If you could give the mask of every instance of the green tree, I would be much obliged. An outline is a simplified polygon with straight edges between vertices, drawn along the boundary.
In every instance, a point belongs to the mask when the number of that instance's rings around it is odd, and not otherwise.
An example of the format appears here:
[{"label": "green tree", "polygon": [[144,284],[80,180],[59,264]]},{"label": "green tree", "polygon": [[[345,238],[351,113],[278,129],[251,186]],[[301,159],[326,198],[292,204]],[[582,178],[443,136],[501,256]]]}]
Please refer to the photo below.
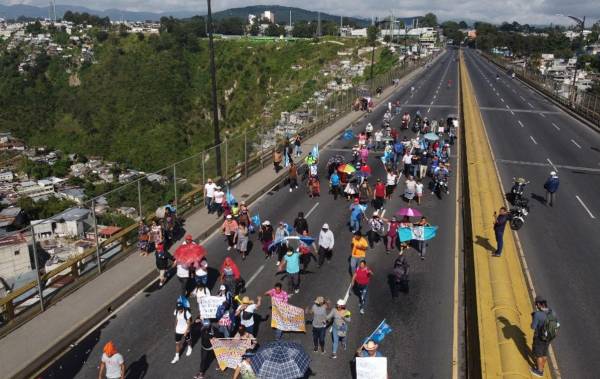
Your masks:
[{"label": "green tree", "polygon": [[459,28],[462,29],[466,29],[468,28],[468,24],[464,21],[460,21],[459,24]]},{"label": "green tree", "polygon": [[285,28],[276,24],[269,24],[269,25],[265,31],[265,35],[267,36],[278,37],[282,35],[285,35]]},{"label": "green tree", "polygon": [[437,27],[438,24],[436,15],[432,13],[428,13],[419,20],[419,25],[425,27]]}]

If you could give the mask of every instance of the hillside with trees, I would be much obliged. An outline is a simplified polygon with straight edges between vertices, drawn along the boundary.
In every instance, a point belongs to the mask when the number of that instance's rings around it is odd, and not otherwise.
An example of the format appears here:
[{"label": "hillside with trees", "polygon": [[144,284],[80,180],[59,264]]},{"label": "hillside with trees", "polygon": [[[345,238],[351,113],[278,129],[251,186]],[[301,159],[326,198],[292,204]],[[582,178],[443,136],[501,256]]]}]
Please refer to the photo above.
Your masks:
[{"label": "hillside with trees", "polygon": [[[2,50],[0,57],[0,130],[8,130],[31,145],[59,149],[66,153],[80,153],[98,156],[146,171],[155,170],[209,146],[213,140],[207,41],[203,39],[205,30],[202,18],[197,17],[184,22],[163,18],[160,35],[129,34],[125,31],[108,33],[94,27],[90,33],[94,38],[95,60],[74,70],[60,57],[37,54],[33,67],[21,74],[16,69],[27,55],[27,50]],[[267,122],[261,116],[266,106],[277,118],[280,111],[295,109],[320,86],[318,73],[325,63],[337,59],[337,52],[362,42],[345,39],[343,43],[322,43],[316,47],[314,40],[282,41],[259,44],[243,40],[216,40],[219,110],[223,137],[244,128],[252,128]],[[303,70],[290,70],[293,64],[301,65]]]}]

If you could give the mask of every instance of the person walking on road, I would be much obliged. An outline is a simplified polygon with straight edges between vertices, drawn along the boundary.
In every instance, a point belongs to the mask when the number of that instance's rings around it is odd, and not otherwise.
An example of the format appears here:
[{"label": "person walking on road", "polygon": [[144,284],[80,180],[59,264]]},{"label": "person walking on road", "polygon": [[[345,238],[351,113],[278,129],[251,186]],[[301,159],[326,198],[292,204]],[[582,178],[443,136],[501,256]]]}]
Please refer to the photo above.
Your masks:
[{"label": "person walking on road", "polygon": [[367,266],[366,262],[363,258],[360,262],[359,266],[354,273],[352,279],[352,283],[359,297],[359,303],[360,313],[364,315],[364,309],[366,305],[367,301],[368,289],[368,285],[371,277],[373,273]]},{"label": "person walking on road", "polygon": [[204,195],[205,207],[210,215],[213,211],[213,202],[215,190],[217,186],[212,180],[213,179],[209,178],[208,177],[207,182],[204,186]]},{"label": "person walking on road", "polygon": [[294,162],[290,162],[290,167],[288,172],[289,178],[289,183],[290,189],[289,187],[289,192],[292,192],[293,190],[298,188],[298,172],[296,164]]},{"label": "person walking on road", "polygon": [[278,149],[273,152],[273,164],[276,175],[282,169],[281,165],[283,158],[283,156],[280,150]]},{"label": "person walking on road", "polygon": [[374,195],[373,200],[373,207],[377,210],[383,208],[384,203],[386,196],[386,187],[381,180],[382,179],[377,179],[376,184],[374,188],[373,195]]},{"label": "person walking on road", "polygon": [[355,231],[351,244],[350,270],[353,275],[354,274],[360,262],[366,258],[366,251],[368,247],[368,243],[366,239],[362,235],[359,231]]},{"label": "person walking on road", "polygon": [[240,272],[237,266],[233,260],[228,256],[224,260],[220,272],[220,283],[226,286],[228,291],[234,294],[238,293],[237,283],[241,278]]},{"label": "person walking on road", "polygon": [[178,302],[174,311],[175,321],[175,343],[176,341],[175,355],[170,364],[174,364],[179,361],[181,349],[182,349],[184,344],[187,344],[186,356],[190,356],[192,352],[191,339],[192,316],[190,311],[182,302]]},{"label": "person walking on road", "polygon": [[289,292],[299,293],[300,279],[300,254],[298,251],[294,251],[291,247],[288,246],[286,255],[284,257],[279,267],[279,272],[285,271],[288,277],[289,285]]},{"label": "person walking on road", "polygon": [[346,350],[347,346],[345,341],[348,329],[348,324],[351,320],[351,315],[350,311],[346,310],[346,302],[342,299],[337,299],[336,308],[332,310],[327,317],[328,320],[332,320],[332,326],[331,330],[333,342],[331,359],[337,359],[337,352],[340,342],[343,346],[344,350]]},{"label": "person walking on road", "polygon": [[393,216],[390,221],[387,221],[388,227],[385,244],[386,246],[386,253],[389,254],[392,250],[396,249],[397,242],[398,236],[397,232],[400,224],[395,216]]},{"label": "person walking on road", "polygon": [[322,296],[318,296],[311,307],[306,309],[306,313],[313,315],[312,325],[313,345],[314,345],[313,352],[318,352],[320,348],[322,354],[325,354],[325,338],[326,332],[328,311],[330,307],[329,302],[325,300]]},{"label": "person walking on road", "polygon": [[255,304],[247,295],[242,298],[241,305],[237,309],[235,315],[240,318],[240,325],[243,325],[250,334],[254,335],[255,333],[254,329],[255,323],[254,317],[256,310],[260,307],[262,299],[259,295]]},{"label": "person walking on road", "polygon": [[549,308],[545,298],[538,295],[534,301],[536,309],[532,314],[532,322],[531,327],[534,331],[532,347],[532,351],[536,366],[531,369],[532,374],[539,377],[544,377],[544,368],[547,361],[548,351],[550,342],[556,337],[560,325],[553,311]]},{"label": "person walking on road", "polygon": [[98,379],[103,379],[104,377],[107,379],[125,379],[125,370],[124,359],[122,355],[118,353],[116,348],[112,341],[108,341],[104,346],[99,369]]},{"label": "person walking on road", "polygon": [[288,247],[287,241],[283,241],[284,238],[289,236],[289,233],[283,221],[280,221],[275,231],[275,241],[282,241],[275,245],[274,249],[277,249],[277,260],[276,265],[279,266],[284,255],[287,250],[287,245]]},{"label": "person walking on road", "polygon": [[225,193],[220,186],[216,186],[215,189],[213,201],[212,205],[213,211],[214,212],[216,211],[219,218],[221,217],[224,211],[223,207],[223,203],[225,199]]},{"label": "person walking on road", "polygon": [[[423,240],[417,240],[417,244],[420,257],[421,260],[425,260],[426,251],[427,247],[427,241]],[[419,222],[415,224],[415,226],[420,227],[427,227],[431,225],[427,221],[426,217],[422,216]]]},{"label": "person walking on road", "polygon": [[[271,296],[271,303],[274,304],[274,302],[287,304],[289,297],[288,293],[282,289],[282,284],[278,282],[273,288],[265,292],[263,296]],[[279,341],[282,337],[284,332],[282,330],[275,328],[275,339]]]},{"label": "person walking on road", "polygon": [[222,232],[226,239],[227,247],[227,251],[230,251],[235,245],[235,238],[238,227],[237,222],[233,219],[232,215],[227,215],[225,220],[222,226]]},{"label": "person walking on road", "polygon": [[165,283],[167,279],[167,272],[169,268],[169,260],[174,260],[173,256],[164,248],[164,244],[161,242],[156,245],[155,254],[155,259],[156,267],[159,272],[159,282],[158,284],[161,288]]},{"label": "person walking on road", "polygon": [[331,174],[330,179],[330,191],[334,198],[334,200],[337,200],[338,195],[341,195],[340,178],[336,170]]},{"label": "person walking on road", "polygon": [[321,230],[319,234],[318,245],[318,267],[321,267],[325,261],[330,262],[332,257],[333,249],[335,242],[334,233],[329,229],[329,225],[326,223],[324,223]]},{"label": "person walking on road", "polygon": [[269,248],[275,237],[274,231],[269,220],[264,220],[266,221],[262,222],[258,237],[262,244],[262,249],[265,255],[265,259],[272,257],[272,252],[270,248]]},{"label": "person walking on road", "polygon": [[247,255],[249,238],[249,229],[245,221],[241,221],[238,226],[235,236],[235,240],[236,248],[241,256],[244,261]]},{"label": "person walking on road", "polygon": [[294,222],[293,226],[295,230],[298,235],[302,235],[306,230],[307,234],[309,232],[309,228],[308,223],[305,217],[303,212],[298,212],[298,215]]},{"label": "person walking on road", "polygon": [[546,203],[551,206],[553,206],[555,202],[555,195],[559,187],[559,179],[557,174],[555,171],[551,171],[549,176],[544,185],[544,189],[546,190]]},{"label": "person walking on road", "polygon": [[508,222],[509,218],[506,207],[501,207],[498,214],[494,213],[494,227],[493,225],[496,240],[497,244],[497,250],[491,255],[495,257],[500,257],[502,253],[503,245],[503,239],[506,223]]}]

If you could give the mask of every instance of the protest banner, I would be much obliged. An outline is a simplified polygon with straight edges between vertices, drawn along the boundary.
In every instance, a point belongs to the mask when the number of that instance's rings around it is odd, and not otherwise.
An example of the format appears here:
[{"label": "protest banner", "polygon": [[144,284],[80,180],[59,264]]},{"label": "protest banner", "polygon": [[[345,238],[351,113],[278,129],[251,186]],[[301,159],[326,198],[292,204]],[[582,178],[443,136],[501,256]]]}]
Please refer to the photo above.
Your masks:
[{"label": "protest banner", "polygon": [[200,313],[202,318],[205,319],[216,318],[217,308],[226,300],[225,297],[213,296],[206,296],[201,298],[200,297],[199,307]]},{"label": "protest banner", "polygon": [[235,369],[240,362],[242,357],[246,350],[251,348],[252,341],[248,339],[216,338],[212,338],[211,343],[220,369],[230,368]]},{"label": "protest banner", "polygon": [[387,379],[387,357],[356,357],[356,369],[357,379]]},{"label": "protest banner", "polygon": [[306,331],[304,314],[304,309],[283,302],[273,301],[271,323],[271,327],[283,331],[297,331],[304,332]]}]

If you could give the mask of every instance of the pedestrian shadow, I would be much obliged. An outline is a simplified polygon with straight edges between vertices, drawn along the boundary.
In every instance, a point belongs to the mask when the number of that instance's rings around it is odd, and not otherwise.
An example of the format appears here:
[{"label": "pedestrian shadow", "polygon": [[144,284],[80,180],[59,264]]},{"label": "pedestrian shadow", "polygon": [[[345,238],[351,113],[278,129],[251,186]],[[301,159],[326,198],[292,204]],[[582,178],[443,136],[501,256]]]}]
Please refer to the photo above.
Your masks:
[{"label": "pedestrian shadow", "polygon": [[542,204],[546,204],[546,198],[543,196],[533,193],[531,193],[531,198],[537,201]]},{"label": "pedestrian shadow", "polygon": [[495,252],[496,250],[492,244],[490,243],[488,238],[486,237],[481,236],[477,235],[476,237],[475,244],[476,244],[491,252]]},{"label": "pedestrian shadow", "polygon": [[522,356],[530,365],[534,364],[531,354],[531,351],[527,343],[526,337],[524,333],[519,326],[511,324],[509,320],[503,317],[499,317],[498,320],[503,324],[502,331],[505,338],[513,340],[517,348]]},{"label": "pedestrian shadow", "polygon": [[147,361],[146,355],[144,354],[137,360],[130,364],[125,373],[125,378],[130,379],[143,379],[146,375],[149,365]]},{"label": "pedestrian shadow", "polygon": [[207,283],[207,287],[212,291],[213,291],[215,286],[217,283],[220,276],[220,274],[219,270],[209,266],[207,269],[207,274],[208,278]]}]

